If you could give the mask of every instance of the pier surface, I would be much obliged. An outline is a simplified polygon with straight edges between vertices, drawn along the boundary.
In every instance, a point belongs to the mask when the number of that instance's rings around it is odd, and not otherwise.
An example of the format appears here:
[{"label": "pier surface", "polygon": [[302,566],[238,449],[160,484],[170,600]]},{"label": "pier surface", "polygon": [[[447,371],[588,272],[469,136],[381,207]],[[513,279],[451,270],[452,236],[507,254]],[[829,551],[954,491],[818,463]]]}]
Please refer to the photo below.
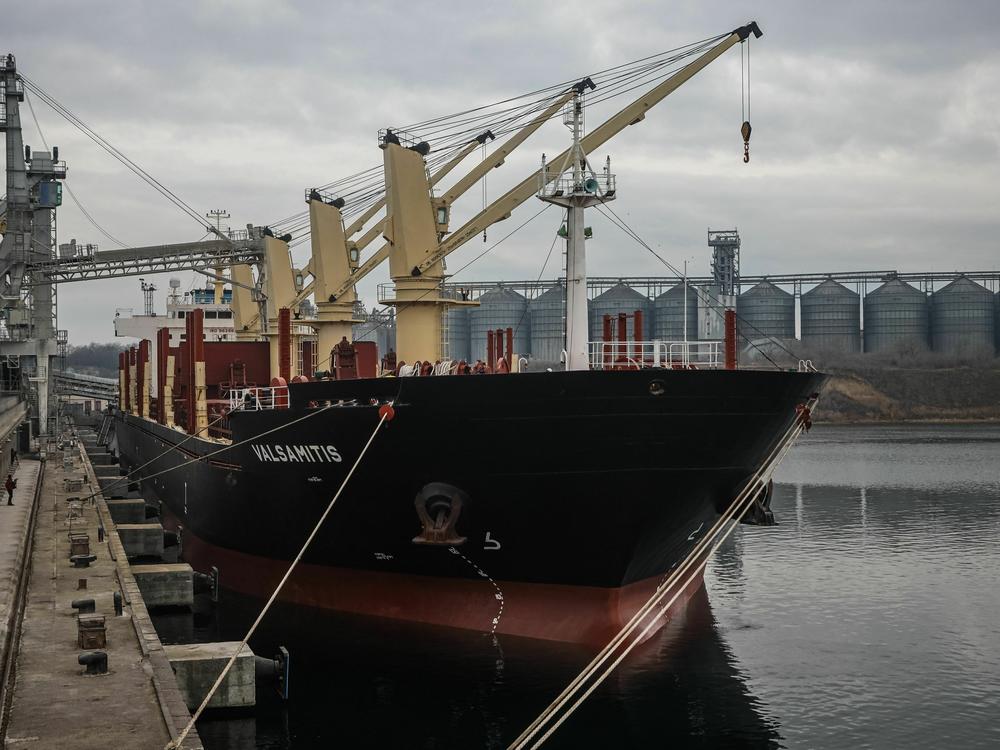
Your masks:
[{"label": "pier surface", "polygon": [[[129,567],[103,498],[72,504],[67,496],[88,497],[98,485],[92,468],[79,448],[72,448],[73,466],[65,469],[62,460],[49,460],[44,468],[36,512],[28,582],[19,639],[13,639],[16,664],[12,682],[8,684],[9,711],[5,719],[5,748],[163,748],[190,717]],[[39,462],[21,461],[14,506],[0,509],[0,584],[5,587],[21,575],[17,569],[18,529],[26,530]],[[70,604],[77,599],[94,599],[96,614],[106,618],[108,674],[87,676],[77,659],[86,650],[79,648],[76,612]],[[86,568],[75,568],[70,561],[70,533],[89,535],[90,551],[98,559]],[[66,492],[65,477],[88,477],[82,491]],[[187,750],[199,750],[202,746],[195,732],[183,743]],[[113,596],[118,591],[124,599],[123,616],[116,616]],[[4,589],[1,595],[6,619],[10,598]],[[106,530],[105,541],[99,541],[99,526]]]}]

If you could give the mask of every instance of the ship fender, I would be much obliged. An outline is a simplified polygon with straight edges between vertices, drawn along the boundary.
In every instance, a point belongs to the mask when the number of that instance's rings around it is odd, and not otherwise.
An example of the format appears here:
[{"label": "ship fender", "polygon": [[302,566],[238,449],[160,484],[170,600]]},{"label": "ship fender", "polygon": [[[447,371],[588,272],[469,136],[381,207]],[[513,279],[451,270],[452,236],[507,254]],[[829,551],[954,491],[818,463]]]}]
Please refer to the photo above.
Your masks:
[{"label": "ship fender", "polygon": [[426,485],[417,493],[415,500],[415,509],[422,528],[420,533],[412,540],[414,544],[431,545],[457,546],[466,542],[466,537],[460,535],[456,528],[463,506],[468,501],[468,495],[460,489],[447,483],[434,482]]}]

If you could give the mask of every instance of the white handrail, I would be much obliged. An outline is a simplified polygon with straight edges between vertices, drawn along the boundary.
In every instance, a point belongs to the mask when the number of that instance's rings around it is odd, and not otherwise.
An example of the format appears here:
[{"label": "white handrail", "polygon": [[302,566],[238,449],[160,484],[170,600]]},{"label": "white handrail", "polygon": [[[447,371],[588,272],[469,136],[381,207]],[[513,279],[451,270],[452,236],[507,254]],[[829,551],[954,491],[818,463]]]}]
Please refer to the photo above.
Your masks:
[{"label": "white handrail", "polygon": [[256,411],[287,407],[289,403],[288,396],[288,386],[263,386],[259,387],[249,387],[229,390],[230,411]]},{"label": "white handrail", "polygon": [[609,341],[589,342],[589,348],[591,369],[619,369],[623,367],[685,369],[717,369],[723,367],[723,342],[718,340],[674,341]]}]

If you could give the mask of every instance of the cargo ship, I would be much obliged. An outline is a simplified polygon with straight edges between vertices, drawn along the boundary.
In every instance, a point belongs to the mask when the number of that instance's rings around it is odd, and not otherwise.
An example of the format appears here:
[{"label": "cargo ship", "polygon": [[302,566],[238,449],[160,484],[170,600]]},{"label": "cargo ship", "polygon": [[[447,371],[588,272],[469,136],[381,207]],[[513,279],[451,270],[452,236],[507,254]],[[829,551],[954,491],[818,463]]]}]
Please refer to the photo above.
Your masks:
[{"label": "cargo ship", "polygon": [[[184,558],[198,570],[218,569],[222,587],[262,598],[270,595],[334,496],[344,488],[280,598],[309,607],[547,640],[602,643],[617,631],[691,552],[820,391],[824,376],[807,368],[763,370],[738,367],[735,312],[726,311],[726,341],[649,341],[640,313],[605,320],[603,341],[588,340],[584,210],[614,200],[618,189],[609,165],[594,171],[586,152],[645,116],[647,110],[732,46],[760,33],[754,23],[686,50],[684,65],[589,134],[582,132],[585,97],[602,79],[595,75],[546,95],[546,108],[504,144],[500,154],[439,195],[433,191],[436,180],[485,139],[474,139],[443,167],[429,144],[398,128],[380,132],[384,174],[384,197],[366,207],[363,220],[386,208],[377,228],[386,246],[362,265],[344,222],[345,199],[307,190],[313,245],[311,272],[318,313],[314,321],[293,320],[294,303],[308,289],[292,281],[286,237],[263,229],[267,301],[254,316],[232,269],[236,341],[206,341],[203,309],[188,310],[183,336],[164,328],[120,357],[120,403],[114,414],[115,452],[144,495],[161,501],[165,525],[180,530]],[[444,256],[533,196],[565,210],[566,272],[565,350],[559,364],[528,373],[509,329],[489,332],[484,361],[454,361],[441,349],[446,309],[475,302],[444,293]],[[522,137],[562,112],[572,145],[453,233],[447,226],[451,200],[499,164]],[[372,342],[350,341],[355,282],[386,258],[393,278],[397,352],[381,352]],[[702,584],[697,577],[673,606],[680,607]],[[316,337],[302,336],[302,326],[313,326]]]}]

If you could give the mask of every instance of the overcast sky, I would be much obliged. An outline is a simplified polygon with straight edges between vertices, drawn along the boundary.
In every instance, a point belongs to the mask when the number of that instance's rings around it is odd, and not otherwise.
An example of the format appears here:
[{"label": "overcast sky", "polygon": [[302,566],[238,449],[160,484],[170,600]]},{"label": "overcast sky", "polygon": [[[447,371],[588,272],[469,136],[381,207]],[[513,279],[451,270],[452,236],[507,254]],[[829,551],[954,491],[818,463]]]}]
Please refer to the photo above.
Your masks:
[{"label": "overcast sky", "polygon": [[[1000,4],[994,0],[841,2],[627,2],[281,2],[277,0],[201,0],[197,2],[35,2],[6,3],[0,48],[16,53],[19,69],[199,211],[228,208],[233,227],[272,222],[304,209],[303,190],[380,163],[377,129],[467,109],[725,32],[756,18],[765,36],[752,44],[752,161],[742,164],[739,51],[733,49],[656,108],[641,125],[629,129],[591,156],[597,163],[610,153],[620,189],[613,209],[666,258],[678,266],[687,257],[692,274],[708,273],[707,228],[740,228],[744,274],[867,269],[911,271],[1000,269],[1000,45]],[[41,129],[69,166],[68,182],[94,219],[130,246],[200,239],[199,227],[36,100]],[[62,285],[59,292],[60,323],[75,343],[112,340],[115,307],[142,307],[138,279]],[[459,279],[536,279],[560,219],[552,209],[463,272]],[[598,214],[590,212],[596,238],[588,243],[588,268],[593,275],[666,275],[663,265]],[[491,197],[530,174],[543,152],[554,154],[567,145],[567,130],[555,122],[540,131],[487,182]],[[67,199],[59,212],[59,237],[114,248]],[[491,244],[532,215],[539,206],[533,200],[488,233]],[[482,207],[482,192],[469,192],[455,209],[457,221]],[[455,270],[486,248],[478,238],[449,258]],[[373,273],[358,290],[370,304],[384,271]],[[23,113],[26,144],[42,147],[26,106]],[[184,289],[202,278],[185,272]],[[559,275],[554,259],[543,276]],[[304,263],[308,245],[295,252]]]}]

